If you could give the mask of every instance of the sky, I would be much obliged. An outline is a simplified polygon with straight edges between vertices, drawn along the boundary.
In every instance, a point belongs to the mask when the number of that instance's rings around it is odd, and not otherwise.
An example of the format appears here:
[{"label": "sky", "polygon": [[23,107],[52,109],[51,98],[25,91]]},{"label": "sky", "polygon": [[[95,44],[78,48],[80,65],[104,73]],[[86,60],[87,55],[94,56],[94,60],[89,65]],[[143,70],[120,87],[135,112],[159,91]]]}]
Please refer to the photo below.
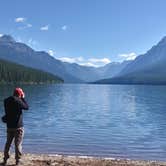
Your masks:
[{"label": "sky", "polygon": [[151,47],[159,42],[166,34],[166,12],[165,8],[166,4],[166,0],[0,0],[0,37],[4,34],[8,34],[14,37],[16,41],[26,43],[35,50],[46,51],[52,56],[63,61],[74,63],[78,63],[82,65],[93,66],[101,66],[108,63],[133,59],[138,55],[146,53]]}]

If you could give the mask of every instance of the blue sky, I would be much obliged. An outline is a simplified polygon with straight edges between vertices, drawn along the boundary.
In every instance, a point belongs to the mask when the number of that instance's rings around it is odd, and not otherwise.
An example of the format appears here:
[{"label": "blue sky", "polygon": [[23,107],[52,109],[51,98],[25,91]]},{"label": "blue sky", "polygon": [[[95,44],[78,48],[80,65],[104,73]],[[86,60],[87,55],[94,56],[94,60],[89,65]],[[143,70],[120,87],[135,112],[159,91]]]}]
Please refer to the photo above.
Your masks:
[{"label": "blue sky", "polygon": [[10,34],[17,40],[25,43],[37,50],[43,50],[48,51],[51,55],[64,61],[75,62],[85,65],[97,65],[95,66],[103,65],[110,62],[116,61],[120,61],[133,58],[137,55],[143,54],[154,45],[158,43],[160,39],[166,35],[166,12],[165,8],[166,4],[166,0],[1,0],[0,3],[1,8],[0,13],[0,34]]}]

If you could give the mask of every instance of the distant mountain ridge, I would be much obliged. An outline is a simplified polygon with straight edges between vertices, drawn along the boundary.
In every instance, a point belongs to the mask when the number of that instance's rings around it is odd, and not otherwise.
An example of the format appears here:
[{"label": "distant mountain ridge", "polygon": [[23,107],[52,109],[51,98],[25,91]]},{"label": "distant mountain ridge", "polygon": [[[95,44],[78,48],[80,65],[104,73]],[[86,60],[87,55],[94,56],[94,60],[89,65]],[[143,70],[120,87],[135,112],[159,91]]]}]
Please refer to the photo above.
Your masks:
[{"label": "distant mountain ridge", "polygon": [[57,75],[62,78],[67,83],[81,83],[94,81],[105,78],[109,78],[114,76],[120,72],[130,61],[125,62],[121,63],[111,63],[99,68],[83,66],[76,64],[74,64],[63,62],[52,57],[46,52],[42,51],[36,51],[31,48],[25,44],[23,43],[17,42],[9,35],[3,35],[0,39],[0,58],[30,67],[37,69],[38,69]]},{"label": "distant mountain ridge", "polygon": [[95,82],[98,83],[117,84],[117,83],[128,84],[166,84],[166,38],[165,36],[158,44],[154,46],[146,53],[137,57],[136,59],[127,65],[126,66],[125,68],[114,77],[113,78],[105,79],[97,81]]},{"label": "distant mountain ridge", "polygon": [[118,74],[125,66],[131,62],[132,61],[125,61],[121,63],[119,62],[113,62],[106,65],[105,66],[96,68],[97,67],[88,67],[79,65],[75,63],[72,64],[68,63],[64,63],[64,65],[68,73],[72,74],[77,77],[86,82],[90,82],[96,80],[104,78],[109,78],[114,76]]},{"label": "distant mountain ridge", "polygon": [[48,55],[49,54],[43,51],[35,51],[24,43],[16,42],[11,36],[7,35],[3,35],[0,39],[0,58],[11,61],[16,63],[21,64],[25,66],[30,67],[48,72],[61,77],[67,82],[82,82],[81,80],[67,73],[67,70],[66,72],[62,62]]}]

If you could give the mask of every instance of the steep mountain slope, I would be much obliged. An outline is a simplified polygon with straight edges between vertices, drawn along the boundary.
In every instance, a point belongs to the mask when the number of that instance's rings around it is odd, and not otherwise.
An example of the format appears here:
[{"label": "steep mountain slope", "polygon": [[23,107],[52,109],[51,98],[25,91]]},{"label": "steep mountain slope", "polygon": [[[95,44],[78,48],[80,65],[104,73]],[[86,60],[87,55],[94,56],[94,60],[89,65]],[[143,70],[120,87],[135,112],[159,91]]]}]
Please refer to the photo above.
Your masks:
[{"label": "steep mountain slope", "polygon": [[146,54],[138,56],[135,60],[130,63],[118,74],[113,78],[97,81],[97,83],[117,83],[136,84],[166,84],[166,41],[166,37],[164,37],[159,43],[151,48]]},{"label": "steep mountain slope", "polygon": [[166,63],[166,37],[164,37],[158,44],[154,46],[146,53],[137,57],[133,62],[126,66],[126,67],[118,76],[123,75],[136,72],[147,70],[150,68],[154,68],[152,67],[163,65],[163,63]]},{"label": "steep mountain slope", "polygon": [[87,82],[89,82],[105,78],[109,78],[114,76],[118,74],[119,72],[123,70],[123,68],[131,62],[132,61],[125,61],[121,63],[119,62],[113,62],[106,65],[102,67],[92,67],[82,66],[75,63],[71,64],[67,63],[64,63],[64,65],[68,73],[72,74],[76,77]]},{"label": "steep mountain slope", "polygon": [[24,65],[19,65],[15,63],[10,62],[5,60],[0,59],[0,84],[22,84],[20,83],[33,84],[50,83],[62,83],[63,81],[62,79],[52,74],[44,72],[40,70],[38,70],[23,66]]},{"label": "steep mountain slope", "polygon": [[10,36],[8,35],[2,35],[4,36],[0,37],[0,58],[7,60],[30,67],[43,70],[44,71],[57,75],[61,77],[66,81],[64,82],[82,82],[81,80],[69,74],[65,69],[62,62],[50,56],[45,52],[43,52],[35,51],[25,44],[17,42]]},{"label": "steep mountain slope", "polygon": [[97,69],[97,70],[100,75],[100,77],[101,79],[113,77],[117,75],[122,71],[123,71],[123,70],[126,66],[132,62],[133,61],[127,60],[129,61],[117,62],[113,62],[106,65]]},{"label": "steep mountain slope", "polygon": [[25,44],[23,43],[16,42],[11,36],[7,35],[3,35],[0,39],[0,58],[7,60],[30,67],[38,69],[60,76],[65,82],[70,83],[78,83],[95,81],[100,79],[113,77],[114,76],[121,72],[124,67],[130,63],[129,61],[126,61],[122,63],[114,63],[114,62],[98,68],[92,67],[83,66],[73,63],[74,64],[63,62],[52,57],[47,53],[43,51],[36,51],[31,48]]}]

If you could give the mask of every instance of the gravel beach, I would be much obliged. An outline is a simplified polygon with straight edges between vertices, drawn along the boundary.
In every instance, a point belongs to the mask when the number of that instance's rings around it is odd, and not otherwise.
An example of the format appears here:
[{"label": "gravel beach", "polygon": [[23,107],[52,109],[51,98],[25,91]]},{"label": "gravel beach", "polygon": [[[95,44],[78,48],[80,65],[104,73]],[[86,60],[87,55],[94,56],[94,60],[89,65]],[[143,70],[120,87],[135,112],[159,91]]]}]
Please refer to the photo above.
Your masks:
[{"label": "gravel beach", "polygon": [[[28,154],[24,154],[23,159],[23,163],[20,165],[25,166],[166,166],[166,162],[152,161],[142,161],[130,160],[126,160],[106,158],[85,157],[83,156],[72,156],[54,155],[46,155]],[[15,164],[14,155],[13,153],[8,161],[7,166],[14,166]],[[0,153],[1,162],[3,159],[3,153]]]}]

